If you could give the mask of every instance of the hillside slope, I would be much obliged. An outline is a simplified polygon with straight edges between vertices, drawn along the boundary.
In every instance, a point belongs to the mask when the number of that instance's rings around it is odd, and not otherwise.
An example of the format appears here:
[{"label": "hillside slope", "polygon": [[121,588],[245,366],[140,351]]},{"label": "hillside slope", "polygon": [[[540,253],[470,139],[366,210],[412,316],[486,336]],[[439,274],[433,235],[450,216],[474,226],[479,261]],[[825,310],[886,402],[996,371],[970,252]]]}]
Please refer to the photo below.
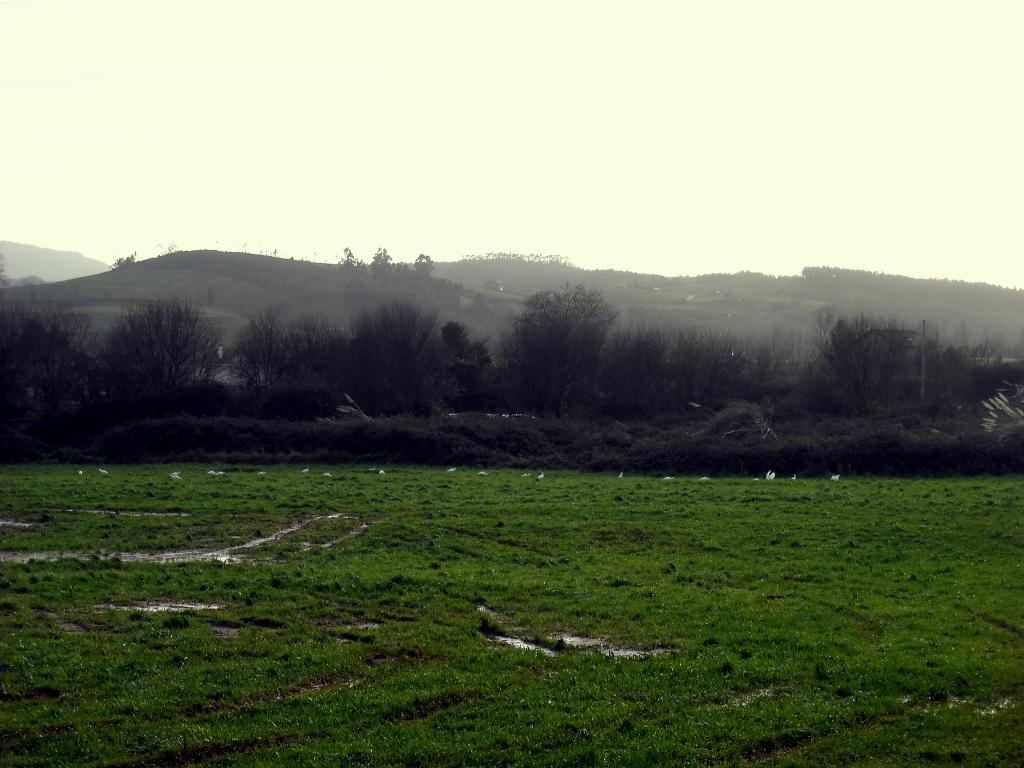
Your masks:
[{"label": "hillside slope", "polygon": [[776,277],[753,273],[672,278],[612,270],[583,270],[561,262],[528,262],[517,259],[472,259],[435,265],[435,278],[423,278],[401,267],[384,280],[348,275],[336,265],[242,253],[199,251],[169,254],[140,262],[134,266],[55,284],[19,287],[6,293],[17,301],[68,301],[92,314],[97,328],[107,327],[126,305],[139,300],[174,295],[188,297],[231,337],[250,315],[272,304],[293,315],[320,313],[345,326],[357,312],[391,299],[406,298],[438,309],[441,319],[463,322],[475,336],[497,339],[511,314],[531,292],[579,283],[602,290],[627,324],[638,320],[713,327],[743,334],[781,333],[814,334],[816,310],[830,304],[847,313],[859,312],[900,318],[908,327],[917,327],[923,318],[944,340],[971,341],[988,336],[1001,342],[1004,353],[1020,356],[1024,353],[1024,291],[954,281],[924,280],[829,268],[808,268],[799,276]]},{"label": "hillside slope", "polygon": [[86,257],[77,252],[56,250],[25,244],[8,241],[0,241],[0,253],[4,258],[4,266],[8,277],[13,280],[34,276],[46,282],[55,282],[104,273],[108,270],[108,264]]},{"label": "hillside slope", "polygon": [[291,315],[321,314],[345,326],[355,313],[394,298],[406,298],[440,310],[441,318],[459,320],[478,333],[482,328],[479,318],[490,318],[494,312],[489,308],[479,311],[478,306],[489,302],[474,298],[447,281],[404,273],[383,281],[349,278],[335,265],[252,254],[211,251],[197,251],[168,254],[99,275],[54,284],[18,287],[7,292],[13,300],[68,302],[92,315],[96,328],[107,328],[124,307],[136,301],[173,296],[185,297],[201,308],[229,337],[242,327],[248,316],[272,305]]},{"label": "hillside slope", "polygon": [[557,260],[539,261],[496,255],[435,264],[437,274],[482,294],[499,295],[507,301],[520,299],[533,292],[578,283],[601,289],[627,320],[647,319],[724,328],[743,334],[778,331],[807,334],[815,331],[815,311],[830,304],[843,313],[860,313],[897,318],[909,327],[917,327],[923,319],[945,339],[970,340],[989,338],[999,341],[1007,350],[1024,343],[1024,291],[977,283],[921,279],[826,267],[808,267],[800,275],[776,277],[757,273],[713,274],[689,277],[669,277],[616,270],[585,270]]}]

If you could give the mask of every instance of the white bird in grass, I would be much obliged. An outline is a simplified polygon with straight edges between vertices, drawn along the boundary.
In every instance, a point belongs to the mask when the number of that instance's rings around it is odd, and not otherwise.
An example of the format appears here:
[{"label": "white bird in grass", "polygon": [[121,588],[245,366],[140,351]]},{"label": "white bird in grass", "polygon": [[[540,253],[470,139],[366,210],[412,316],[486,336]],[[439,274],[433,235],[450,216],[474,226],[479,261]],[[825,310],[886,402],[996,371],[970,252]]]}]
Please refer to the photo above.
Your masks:
[{"label": "white bird in grass", "polygon": [[795,474],[793,474],[791,478],[791,480],[797,480],[797,475]]},{"label": "white bird in grass", "polygon": [[623,473],[621,470],[619,474],[618,473],[618,478],[621,479],[623,478]]},{"label": "white bird in grass", "polygon": [[264,471],[260,471],[256,473],[256,476],[261,477],[266,475],[266,472]]},{"label": "white bird in grass", "polygon": [[309,468],[307,467],[301,470],[302,475],[303,474],[308,474],[309,472]]},{"label": "white bird in grass", "polygon": [[477,474],[481,476],[487,476],[489,472],[485,471],[479,471]]},{"label": "white bird in grass", "polygon": [[539,473],[536,478],[537,480],[541,480],[544,479],[544,475],[545,476],[543,472]]},{"label": "white bird in grass", "polygon": [[457,468],[455,467],[451,467],[446,470],[449,473],[457,471]]},{"label": "white bird in grass", "polygon": [[107,470],[100,468],[99,467],[98,472],[102,475],[107,475],[109,474]]},{"label": "white bird in grass", "polygon": [[174,471],[169,474],[170,479],[177,479],[175,480],[181,479],[180,476],[180,472],[178,471]]},{"label": "white bird in grass", "polygon": [[673,476],[665,476],[664,478],[663,476],[663,481],[671,481],[675,479],[675,477]]},{"label": "white bird in grass", "polygon": [[531,473],[524,473],[520,475],[523,478],[530,477],[532,476]]},{"label": "white bird in grass", "polygon": [[833,481],[837,481],[840,479],[840,475],[838,474],[834,474],[831,476],[831,480]]},{"label": "white bird in grass", "polygon": [[321,475],[324,477],[331,478],[332,476],[333,475],[329,472],[325,472]]},{"label": "white bird in grass", "polygon": [[708,481],[711,479],[707,476],[703,476],[699,478],[701,482],[702,481]]},{"label": "white bird in grass", "polygon": [[78,475],[80,475],[80,476],[84,474],[82,470],[78,470]]},{"label": "white bird in grass", "polygon": [[777,474],[773,471],[768,471],[764,477],[768,480],[774,480]]},{"label": "white bird in grass", "polygon": [[386,475],[385,470],[382,469],[378,471],[379,476],[380,475]]}]

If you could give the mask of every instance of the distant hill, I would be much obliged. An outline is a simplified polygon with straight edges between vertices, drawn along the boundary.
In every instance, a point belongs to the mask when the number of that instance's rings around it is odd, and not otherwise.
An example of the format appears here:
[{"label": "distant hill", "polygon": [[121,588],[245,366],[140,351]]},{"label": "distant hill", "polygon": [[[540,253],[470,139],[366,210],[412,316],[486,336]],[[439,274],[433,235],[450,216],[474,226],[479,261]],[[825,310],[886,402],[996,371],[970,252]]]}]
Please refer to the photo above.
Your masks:
[{"label": "distant hill", "polygon": [[584,270],[562,261],[511,257],[473,258],[435,265],[434,278],[423,278],[401,265],[384,281],[349,275],[337,265],[242,253],[198,251],[168,254],[121,269],[59,283],[10,289],[7,293],[13,299],[70,301],[91,314],[97,328],[106,328],[127,304],[143,299],[174,295],[188,297],[230,336],[242,327],[248,316],[272,304],[293,315],[318,312],[345,326],[355,313],[391,299],[406,298],[438,309],[441,319],[463,322],[474,336],[496,340],[523,299],[534,291],[580,283],[602,290],[627,324],[638,320],[726,329],[741,335],[777,332],[808,335],[815,332],[815,310],[831,304],[846,313],[861,312],[901,319],[908,328],[917,328],[923,318],[928,321],[929,335],[938,332],[943,340],[972,342],[986,336],[999,341],[1005,354],[1024,355],[1024,291],[956,281],[925,280],[824,267],[808,268],[799,276],[774,277],[755,273],[719,274],[676,278],[614,270]]},{"label": "distant hill", "polygon": [[534,292],[579,283],[602,290],[627,321],[646,319],[730,329],[741,335],[779,331],[805,334],[815,332],[814,311],[830,304],[841,312],[896,317],[914,329],[927,319],[930,337],[936,331],[945,340],[997,339],[1007,350],[1024,343],[1024,291],[978,283],[914,278],[827,267],[807,267],[800,275],[776,277],[758,273],[712,274],[689,277],[670,277],[617,270],[590,270],[578,268],[561,259],[491,254],[435,264],[437,274],[476,292],[514,302]]},{"label": "distant hill", "polygon": [[7,276],[13,280],[36,277],[48,283],[72,279],[85,276],[100,274],[108,270],[108,264],[86,257],[79,253],[70,251],[61,251],[7,241],[0,241],[0,255],[2,255]]},{"label": "distant hill", "polygon": [[13,300],[69,302],[91,314],[96,328],[108,328],[124,307],[140,300],[174,296],[189,298],[229,337],[242,327],[250,315],[272,305],[291,315],[321,314],[345,326],[355,313],[391,299],[404,298],[439,309],[442,319],[463,321],[474,334],[485,335],[495,311],[485,298],[476,299],[458,286],[441,279],[420,277],[405,267],[398,267],[390,278],[377,282],[365,276],[347,276],[340,266],[254,254],[213,251],[196,251],[167,254],[101,274],[60,283],[12,288],[7,292]]}]

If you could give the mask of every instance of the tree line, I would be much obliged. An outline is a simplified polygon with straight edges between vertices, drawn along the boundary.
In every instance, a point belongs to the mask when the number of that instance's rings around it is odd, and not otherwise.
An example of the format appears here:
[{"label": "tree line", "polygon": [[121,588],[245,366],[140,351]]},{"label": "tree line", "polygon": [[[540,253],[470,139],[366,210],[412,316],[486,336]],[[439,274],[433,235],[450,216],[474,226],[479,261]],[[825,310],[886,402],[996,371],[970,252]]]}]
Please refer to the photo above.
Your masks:
[{"label": "tree line", "polygon": [[[65,306],[0,304],[0,408],[5,419],[100,409],[102,413],[199,412],[213,403],[270,418],[330,417],[350,397],[365,414],[382,415],[469,411],[497,411],[641,420],[721,408],[735,401],[757,402],[794,415],[819,413],[864,416],[910,408],[936,412],[972,407],[1023,371],[1001,362],[990,347],[941,344],[891,319],[820,312],[815,339],[775,333],[752,339],[713,329],[624,323],[599,291],[567,286],[531,295],[497,339],[476,339],[458,322],[443,322],[438,311],[406,300],[391,301],[357,314],[347,329],[319,315],[291,317],[272,307],[253,315],[230,347],[197,307],[180,298],[146,302],[127,308],[106,332],[94,331],[87,316]],[[378,254],[377,270],[390,268],[385,254]]]}]

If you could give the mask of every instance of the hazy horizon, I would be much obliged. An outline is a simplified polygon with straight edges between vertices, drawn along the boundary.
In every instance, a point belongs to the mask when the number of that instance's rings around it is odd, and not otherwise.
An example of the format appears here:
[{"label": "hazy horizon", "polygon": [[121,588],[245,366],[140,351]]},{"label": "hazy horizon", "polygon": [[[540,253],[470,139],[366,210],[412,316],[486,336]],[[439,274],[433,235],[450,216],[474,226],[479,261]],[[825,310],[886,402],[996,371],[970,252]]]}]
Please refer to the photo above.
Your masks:
[{"label": "hazy horizon", "polygon": [[0,186],[0,238],[71,251],[108,263],[133,252],[148,258],[170,247],[270,252],[331,262],[347,247],[366,260],[381,245],[403,262],[424,251],[440,262],[497,251],[561,254],[580,267],[680,275],[742,271],[787,275],[817,265],[1024,287],[1024,186],[1024,107],[1014,94],[1024,63],[1024,8],[1017,3],[873,2],[844,7],[804,2],[729,5],[649,4],[616,12],[581,4],[523,4],[507,9],[460,2],[437,8],[396,3],[367,7],[321,2],[247,4],[232,0],[161,5],[123,0],[0,2],[0,23],[9,33],[0,54],[5,185]]}]

